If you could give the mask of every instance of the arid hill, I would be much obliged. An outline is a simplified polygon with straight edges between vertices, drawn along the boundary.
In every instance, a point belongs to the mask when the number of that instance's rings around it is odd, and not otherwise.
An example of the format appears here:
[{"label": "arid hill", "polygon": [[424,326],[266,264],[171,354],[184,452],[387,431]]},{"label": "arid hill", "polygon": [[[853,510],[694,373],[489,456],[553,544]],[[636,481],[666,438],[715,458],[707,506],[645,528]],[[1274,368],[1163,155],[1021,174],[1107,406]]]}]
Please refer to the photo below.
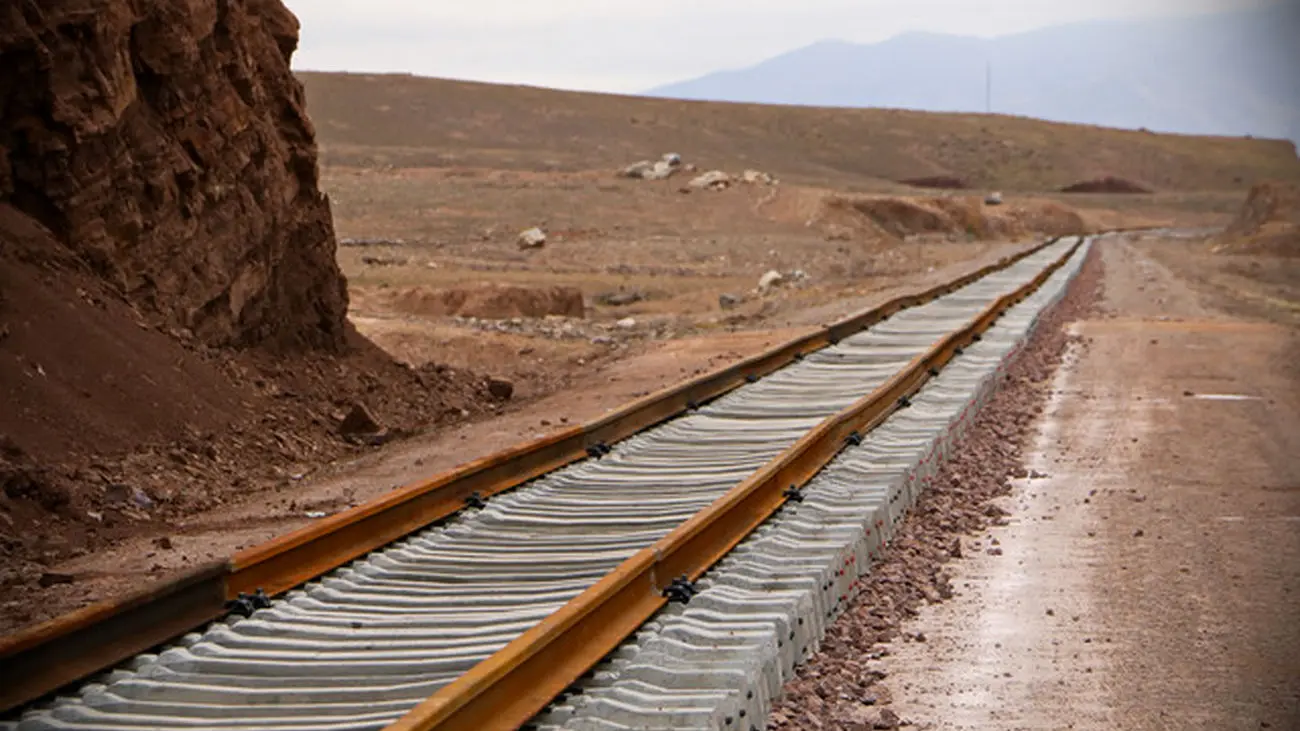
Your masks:
[{"label": "arid hill", "polygon": [[1168,135],[1043,122],[1019,117],[925,113],[897,110],[788,107],[652,99],[440,80],[404,75],[301,73],[325,163],[335,165],[417,167],[473,167],[568,171],[620,167],[654,152],[675,151],[707,168],[743,165],[773,170],[791,182],[837,186],[941,176],[954,177],[978,186],[1017,190],[1054,191],[1081,180],[1112,176],[1143,181],[1161,191],[1247,190],[1252,183],[1271,178],[1300,181],[1300,161],[1291,142]]}]

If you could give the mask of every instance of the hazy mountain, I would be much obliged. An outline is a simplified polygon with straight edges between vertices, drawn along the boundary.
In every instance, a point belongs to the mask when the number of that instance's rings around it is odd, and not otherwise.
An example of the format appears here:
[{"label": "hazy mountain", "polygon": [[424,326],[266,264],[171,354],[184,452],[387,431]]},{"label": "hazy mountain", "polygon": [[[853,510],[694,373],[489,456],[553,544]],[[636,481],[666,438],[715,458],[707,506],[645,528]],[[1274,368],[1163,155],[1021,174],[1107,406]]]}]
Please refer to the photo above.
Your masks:
[{"label": "hazy mountain", "polygon": [[989,40],[927,33],[909,33],[871,46],[830,40],[784,54],[747,69],[721,72],[651,90],[650,95],[678,98],[828,106],[896,107],[935,111],[984,112],[986,105],[986,68],[992,68],[992,111],[1055,120],[1172,132],[1289,138],[1300,142],[1300,29],[1300,2],[1290,1],[1262,10],[1172,19],[1078,23]]}]

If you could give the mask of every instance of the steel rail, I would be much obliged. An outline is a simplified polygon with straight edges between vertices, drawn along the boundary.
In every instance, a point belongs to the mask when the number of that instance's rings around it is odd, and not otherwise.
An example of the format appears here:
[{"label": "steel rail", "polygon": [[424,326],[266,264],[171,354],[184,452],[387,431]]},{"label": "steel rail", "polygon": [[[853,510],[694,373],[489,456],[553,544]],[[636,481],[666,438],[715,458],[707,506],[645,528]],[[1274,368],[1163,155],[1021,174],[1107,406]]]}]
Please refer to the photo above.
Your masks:
[{"label": "steel rail", "polygon": [[448,685],[387,728],[391,731],[460,731],[517,728],[528,721],[668,603],[667,590],[678,577],[695,580],[773,514],[837,454],[852,435],[874,428],[915,394],[929,378],[991,326],[1002,313],[1035,291],[1079,249],[1082,239],[1023,286],[993,301],[966,325],[946,336],[872,393],[817,426],[757,472],[648,548],[642,549],[572,601]]},{"label": "steel rail", "polygon": [[0,639],[0,713],[5,713],[115,665],[226,614],[228,601],[259,590],[276,595],[460,511],[473,496],[488,497],[514,488],[534,478],[586,458],[594,448],[619,441],[709,401],[884,320],[899,311],[933,301],[1014,264],[1055,243],[1053,239],[1008,256],[947,283],[896,298],[747,359],[651,394],[599,419],[479,459],[432,478],[408,485],[364,504],[268,542],[117,599],[102,602]]}]

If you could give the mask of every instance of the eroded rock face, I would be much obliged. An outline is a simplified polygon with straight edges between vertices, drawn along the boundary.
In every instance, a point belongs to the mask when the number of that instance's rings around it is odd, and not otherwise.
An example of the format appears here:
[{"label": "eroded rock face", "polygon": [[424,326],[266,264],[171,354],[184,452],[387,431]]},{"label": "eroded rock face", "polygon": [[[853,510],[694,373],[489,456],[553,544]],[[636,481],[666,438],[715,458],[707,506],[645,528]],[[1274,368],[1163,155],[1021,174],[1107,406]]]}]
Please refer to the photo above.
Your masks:
[{"label": "eroded rock face", "polygon": [[43,224],[142,312],[170,326],[187,328],[210,345],[342,349],[347,301],[346,284],[335,262],[335,243],[328,201],[319,190],[314,132],[304,110],[304,96],[288,65],[299,35],[296,18],[277,0],[13,0],[0,4],[0,183],[0,198]]}]

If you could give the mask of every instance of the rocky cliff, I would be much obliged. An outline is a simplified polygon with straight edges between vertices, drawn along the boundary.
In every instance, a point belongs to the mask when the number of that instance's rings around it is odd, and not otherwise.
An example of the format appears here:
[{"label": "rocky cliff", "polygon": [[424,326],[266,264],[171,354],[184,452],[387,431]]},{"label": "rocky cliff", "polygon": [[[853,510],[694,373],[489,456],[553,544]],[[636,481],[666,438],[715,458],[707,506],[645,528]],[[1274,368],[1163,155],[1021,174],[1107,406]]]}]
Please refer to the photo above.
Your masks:
[{"label": "rocky cliff", "polygon": [[297,45],[298,21],[278,0],[9,0],[0,6],[0,200],[36,220],[147,318],[176,330],[188,330],[208,345],[339,350],[345,343],[346,286],[335,260],[335,244],[328,201],[319,190],[314,132],[305,112],[302,88],[290,72],[290,58]]}]

